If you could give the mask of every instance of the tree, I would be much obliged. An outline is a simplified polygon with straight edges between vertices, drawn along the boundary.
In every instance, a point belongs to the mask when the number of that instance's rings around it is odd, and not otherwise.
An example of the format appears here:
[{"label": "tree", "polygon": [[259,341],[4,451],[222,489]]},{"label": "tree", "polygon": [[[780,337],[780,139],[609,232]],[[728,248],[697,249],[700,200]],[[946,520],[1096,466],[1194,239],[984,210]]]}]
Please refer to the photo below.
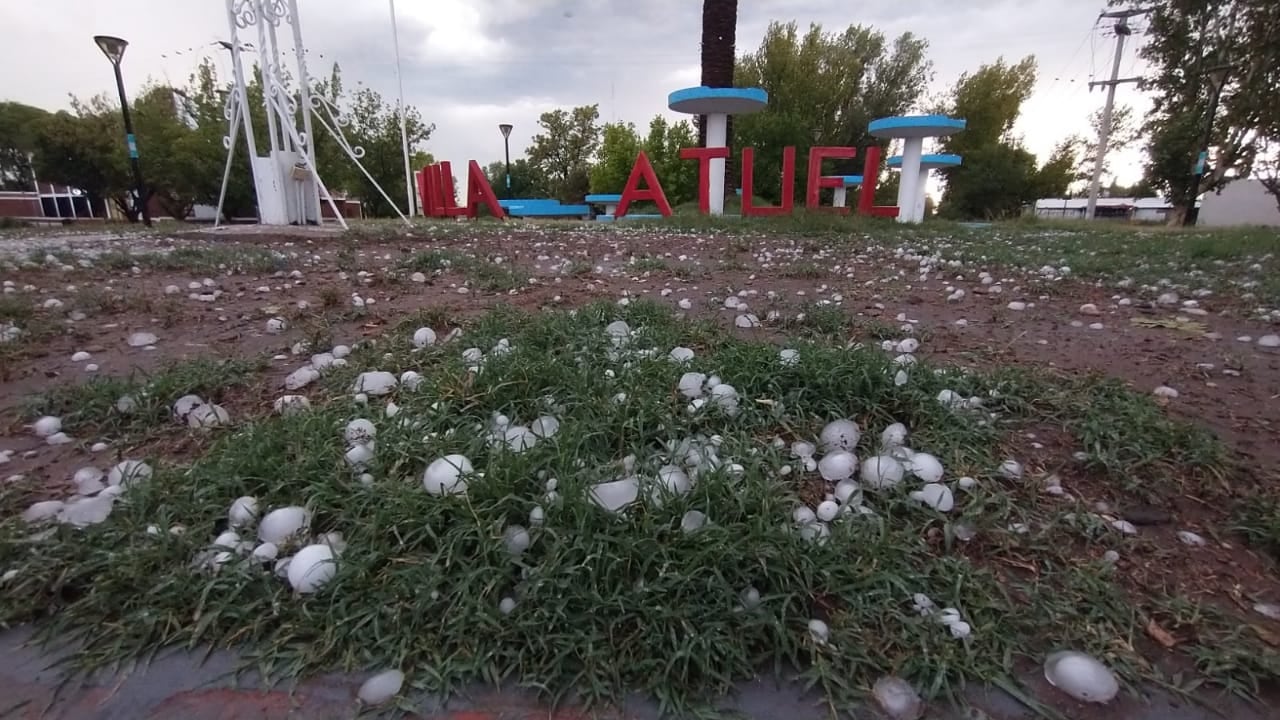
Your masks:
[{"label": "tree", "polygon": [[[930,65],[923,55],[928,43],[908,33],[888,43],[882,34],[869,27],[851,26],[839,34],[826,33],[815,23],[800,37],[796,23],[771,23],[758,49],[740,58],[736,77],[742,85],[763,87],[770,95],[769,105],[761,112],[737,118],[735,133],[738,146],[757,148],[754,194],[776,203],[780,196],[780,175],[783,147],[797,147],[797,178],[806,177],[808,149],[814,145],[877,146],[887,147],[887,143],[867,135],[867,126],[874,118],[902,114],[918,102],[930,78]],[[859,159],[836,165],[835,172],[860,175],[863,161]]]},{"label": "tree", "polygon": [[42,125],[50,115],[46,110],[16,102],[0,102],[0,190],[28,191],[33,188],[33,179],[31,159],[35,150],[36,138]]},{"label": "tree", "polygon": [[600,145],[601,131],[598,125],[598,104],[572,108],[568,111],[561,109],[543,113],[537,122],[543,130],[534,137],[526,152],[529,162],[546,182],[546,188],[553,197],[568,202],[580,201],[589,188],[591,161]]},{"label": "tree", "polygon": [[[511,197],[518,198],[533,198],[545,196],[547,192],[544,183],[533,166],[524,158],[519,158],[511,163]],[[506,164],[502,159],[491,163],[486,167],[485,172],[490,184],[500,198],[506,198]]]},{"label": "tree", "polygon": [[[734,87],[736,56],[736,30],[738,7],[738,0],[703,0],[700,53],[701,86],[719,88]],[[725,188],[726,195],[732,194],[738,185],[737,165],[733,160],[733,117],[727,119],[726,136],[726,146],[731,149],[730,158],[726,163]],[[705,146],[707,130],[705,116],[698,116],[698,146]]]},{"label": "tree", "polygon": [[[79,188],[87,194],[91,203],[104,198],[111,200],[132,223],[140,215],[131,198],[132,177],[129,171],[120,112],[103,96],[97,96],[86,102],[72,99],[72,112],[60,111],[49,117],[39,129],[34,140],[36,175],[45,181]],[[147,151],[144,139],[140,138],[139,143],[144,159]]]},{"label": "tree", "polygon": [[[1269,138],[1280,136],[1280,106],[1274,99],[1280,92],[1280,4],[1272,0],[1155,0],[1149,3],[1147,42],[1140,53],[1153,67],[1146,86],[1154,92],[1153,107],[1143,128],[1148,136],[1146,175],[1151,184],[1174,202],[1170,223],[1180,223],[1185,213],[1188,195],[1217,190],[1233,177],[1246,177]],[[1193,168],[1204,141],[1205,128],[1212,122],[1209,157],[1203,178],[1197,187],[1191,187]],[[1213,117],[1209,118],[1217,77],[1221,77],[1220,100]]]},{"label": "tree", "polygon": [[950,100],[942,110],[950,115],[966,119],[966,129],[948,137],[942,143],[945,152],[962,155],[964,164],[940,171],[946,187],[939,214],[954,218],[1000,218],[1019,214],[1024,206],[1041,196],[1063,194],[1077,174],[1076,143],[1071,138],[1059,145],[1043,166],[1038,168],[1034,157],[1011,132],[1023,105],[1030,95],[1036,79],[1036,61],[1029,56],[1012,65],[999,58],[994,63],[981,66],[976,72],[962,74],[952,91]]},{"label": "tree", "polygon": [[602,130],[602,140],[600,144],[597,161],[590,171],[590,188],[593,193],[619,193],[624,187],[641,147],[641,141],[633,123],[606,123]]},{"label": "tree", "polygon": [[1049,157],[1039,168],[1036,179],[1036,198],[1057,197],[1067,197],[1072,186],[1083,180],[1088,176],[1079,159],[1082,151],[1086,144],[1082,138],[1073,135],[1058,143]]},{"label": "tree", "polygon": [[680,149],[695,146],[696,137],[694,129],[688,121],[668,122],[662,115],[655,115],[650,122],[648,133],[641,144],[663,184],[665,194],[670,202],[678,204],[695,200],[697,195],[697,163],[680,159]]},{"label": "tree", "polygon": [[[1126,105],[1118,105],[1113,108],[1108,138],[1108,155],[1131,146],[1139,138],[1140,130],[1133,115],[1133,107]],[[1099,109],[1090,116],[1091,138],[1084,145],[1080,158],[1080,170],[1083,175],[1091,177],[1098,153],[1097,139],[1103,123],[1103,110]],[[1104,158],[1103,165],[1103,177],[1110,175],[1111,169],[1108,159]]]}]

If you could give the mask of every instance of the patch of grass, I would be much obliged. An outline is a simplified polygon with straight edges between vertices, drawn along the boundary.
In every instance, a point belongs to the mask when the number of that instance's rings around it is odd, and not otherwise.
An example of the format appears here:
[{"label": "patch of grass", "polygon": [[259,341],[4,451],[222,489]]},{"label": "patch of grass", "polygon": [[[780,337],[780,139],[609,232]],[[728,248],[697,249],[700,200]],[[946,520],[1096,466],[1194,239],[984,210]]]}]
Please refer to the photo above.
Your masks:
[{"label": "patch of grass", "polygon": [[444,271],[458,267],[466,267],[473,259],[467,255],[454,251],[434,249],[426,251],[417,252],[400,263],[400,267],[407,270],[427,273]]},{"label": "patch of grass", "polygon": [[1249,495],[1238,501],[1233,511],[1232,531],[1242,534],[1253,547],[1280,561],[1280,498],[1273,494],[1258,494]]},{"label": "patch of grass", "polygon": [[442,272],[451,270],[463,274],[472,286],[485,292],[506,292],[523,286],[527,278],[508,265],[495,263],[491,261],[454,251],[446,250],[431,250],[417,253],[401,263],[401,267],[408,270],[423,272]]},{"label": "patch of grass", "polygon": [[35,313],[35,307],[30,298],[24,295],[12,294],[0,295],[0,321],[18,324],[29,320]]},{"label": "patch of grass", "polygon": [[[29,418],[52,415],[62,418],[64,429],[75,437],[137,438],[165,426],[177,427],[172,415],[173,402],[187,394],[199,395],[208,402],[218,402],[228,391],[249,385],[257,372],[267,366],[264,360],[225,360],[200,359],[169,364],[151,373],[139,373],[127,378],[97,377],[83,383],[58,386],[31,401],[26,411]],[[134,399],[134,409],[123,413],[116,404],[125,395]]]},{"label": "patch of grass", "polygon": [[269,273],[284,270],[288,266],[286,257],[272,250],[249,246],[228,246],[224,247],[181,247],[165,252],[133,253],[125,251],[112,251],[101,254],[93,261],[97,266],[113,270],[128,270],[135,266],[158,270],[210,273],[227,272]]},{"label": "patch of grass", "polygon": [[636,273],[655,272],[660,272],[668,270],[668,265],[662,258],[649,256],[633,259],[629,266],[632,271]]},{"label": "patch of grass", "polygon": [[[553,700],[614,701],[635,690],[653,695],[673,714],[701,712],[736,680],[792,664],[827,695],[834,712],[847,711],[877,676],[889,671],[910,679],[928,696],[954,696],[967,680],[1009,682],[1013,664],[1065,646],[1093,652],[1130,680],[1153,676],[1152,666],[1130,640],[1141,628],[1138,610],[1147,600],[1128,597],[1108,566],[1083,553],[1125,541],[1080,501],[1046,500],[1035,479],[1004,481],[996,471],[1006,437],[1048,417],[1090,433],[1106,411],[1148,419],[1137,396],[1088,407],[1046,378],[1024,372],[962,373],[915,365],[908,385],[895,386],[891,358],[874,348],[847,348],[843,337],[790,344],[800,352],[795,365],[780,364],[777,345],[738,337],[721,326],[673,319],[670,308],[644,301],[538,313],[503,307],[466,324],[461,340],[413,352],[409,336],[428,318],[416,317],[351,356],[323,380],[323,400],[301,415],[250,419],[184,468],[159,464],[152,479],[131,489],[106,523],[79,531],[61,528],[45,543],[24,542],[31,529],[14,519],[0,520],[0,566],[20,571],[0,589],[0,624],[43,617],[42,634],[84,644],[74,661],[85,668],[155,652],[160,646],[208,644],[246,649],[251,665],[269,674],[372,667],[403,667],[416,685],[449,694],[475,679],[534,687]],[[935,454],[953,476],[977,478],[949,516],[923,508],[906,496],[914,481],[886,491],[863,488],[870,515],[854,511],[829,524],[825,542],[806,541],[792,524],[792,511],[826,491],[786,450],[794,439],[814,439],[826,421],[854,417],[866,431],[855,451],[863,457],[876,453],[880,431],[893,421],[907,423],[912,447]],[[331,583],[315,596],[296,596],[271,571],[240,557],[213,573],[191,566],[224,525],[228,506],[240,495],[256,496],[265,509],[303,503],[313,512],[312,532],[342,532],[347,543]],[[353,375],[371,369],[421,372],[422,385],[394,393],[399,414],[386,418],[379,399],[364,407],[348,400]],[[742,396],[736,415],[711,404],[694,413],[673,388],[686,370],[718,375]],[[427,463],[448,453],[464,453],[476,466],[464,496],[431,497],[420,484]],[[546,413],[559,418],[559,433],[518,454],[485,431],[498,412],[523,425]],[[1280,668],[1258,641],[1241,634],[1231,653],[1254,652],[1257,661],[1199,665],[1207,677],[1243,686]],[[370,418],[379,430],[367,488],[343,459],[342,427],[356,416]],[[593,486],[636,473],[640,499],[621,515],[607,514],[590,501]],[[910,607],[913,592],[959,610],[974,634],[963,641]],[[984,398],[988,416],[953,412],[935,399],[944,388]],[[697,474],[688,494],[666,493],[656,479],[668,463]],[[533,544],[518,558],[508,553],[501,538],[511,525],[527,526]],[[116,397],[115,388],[47,407],[66,413]],[[1225,637],[1213,629],[1181,651],[1224,660],[1211,644]],[[694,533],[681,532],[682,517],[691,509],[706,513],[710,523]],[[603,329],[620,318],[634,331],[620,348]],[[665,351],[679,344],[696,350],[686,367],[669,362]],[[471,346],[488,355],[476,373],[460,355]],[[807,629],[814,618],[830,626],[828,642],[816,642]],[[147,535],[146,526],[186,525],[186,533]],[[1130,445],[1152,442],[1135,429],[1117,440]],[[746,588],[759,590],[759,607],[741,607]],[[968,545],[956,538],[962,525],[977,534]],[[517,602],[510,615],[498,610],[504,597]],[[157,400],[150,411],[160,420],[168,405]],[[1208,455],[1175,455],[1189,465]],[[173,382],[167,396],[192,390]],[[546,523],[530,521],[538,507]]]},{"label": "patch of grass", "polygon": [[819,279],[829,276],[829,271],[825,268],[815,263],[807,261],[791,262],[781,269],[780,275],[783,277],[797,279]]}]

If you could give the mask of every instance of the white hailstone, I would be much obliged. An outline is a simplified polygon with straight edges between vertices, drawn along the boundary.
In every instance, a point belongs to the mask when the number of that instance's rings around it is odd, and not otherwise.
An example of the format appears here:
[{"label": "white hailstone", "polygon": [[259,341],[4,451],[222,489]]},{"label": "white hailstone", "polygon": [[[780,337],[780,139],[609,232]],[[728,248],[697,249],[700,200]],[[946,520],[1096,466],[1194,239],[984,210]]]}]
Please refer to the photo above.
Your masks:
[{"label": "white hailstone", "polygon": [[895,387],[900,387],[906,384],[909,380],[909,374],[904,370],[899,369],[894,376],[894,383]]},{"label": "white hailstone", "polygon": [[828,642],[830,634],[829,628],[826,623],[818,619],[811,619],[808,624],[808,629],[811,637],[816,644],[824,645]]},{"label": "white hailstone", "polygon": [[95,467],[86,467],[78,469],[73,475],[72,481],[76,486],[78,495],[92,495],[101,491],[104,487],[103,481],[105,474],[103,471]]},{"label": "white hailstone", "polygon": [[173,403],[173,414],[180,420],[185,420],[196,408],[205,404],[205,401],[199,396],[193,394],[189,394],[181,397]]},{"label": "white hailstone", "polygon": [[259,522],[258,531],[258,536],[261,541],[281,545],[286,544],[296,537],[305,534],[309,528],[310,516],[305,508],[298,506],[289,506],[273,510],[265,515]]},{"label": "white hailstone", "polygon": [[860,438],[860,432],[856,423],[847,419],[840,419],[828,423],[821,431],[819,441],[819,450],[824,453],[840,450],[853,451]]},{"label": "white hailstone", "polygon": [[901,446],[905,444],[908,434],[906,426],[901,423],[893,423],[887,427],[882,432],[880,437],[882,449],[889,449]]},{"label": "white hailstone", "polygon": [[913,596],[913,608],[920,616],[927,616],[933,614],[936,608],[935,603],[926,595],[922,593],[915,593]]},{"label": "white hailstone", "polygon": [[320,372],[313,367],[309,365],[299,368],[286,377],[284,384],[285,388],[289,390],[297,390],[306,386],[320,378]]},{"label": "white hailstone", "polygon": [[305,396],[299,395],[284,395],[274,401],[273,408],[276,413],[287,416],[297,415],[310,407],[309,399]]},{"label": "white hailstone", "polygon": [[358,476],[358,481],[365,487],[371,487],[374,482],[374,476],[371,474],[366,472],[362,473]]},{"label": "white hailstone", "polygon": [[658,486],[661,490],[674,495],[685,495],[691,488],[691,481],[687,474],[680,468],[674,465],[665,465],[658,470],[657,477]]},{"label": "white hailstone", "polygon": [[760,592],[754,586],[749,586],[740,593],[741,602],[744,609],[750,610],[759,607],[761,603],[761,599]]},{"label": "white hailstone", "polygon": [[468,458],[459,454],[450,454],[435,460],[428,466],[423,476],[423,486],[430,494],[439,495],[465,494],[469,483],[466,477],[475,471]]},{"label": "white hailstone", "polygon": [[[386,703],[398,694],[403,686],[405,674],[399,670],[392,669],[377,674],[367,679],[360,687],[357,694],[359,700],[366,705],[380,705]],[[414,273],[419,276],[422,273]]]},{"label": "white hailstone", "polygon": [[962,639],[968,637],[971,633],[971,626],[967,622],[958,620],[958,621],[948,624],[948,628],[952,636],[957,639]]},{"label": "white hailstone", "polygon": [[335,365],[337,360],[331,353],[326,352],[315,354],[311,356],[310,361],[312,367],[317,370],[323,372],[329,369]]},{"label": "white hailstone", "polygon": [[399,381],[401,386],[410,391],[416,390],[423,381],[423,376],[415,371],[410,370],[402,373]]},{"label": "white hailstone", "polygon": [[545,523],[545,510],[540,506],[536,506],[530,510],[528,518],[530,526],[535,527],[539,527]]},{"label": "white hailstone", "polygon": [[238,528],[246,526],[255,521],[259,512],[259,505],[257,499],[251,496],[242,496],[234,501],[229,508],[228,517],[231,527]]},{"label": "white hailstone", "polygon": [[316,592],[334,578],[337,568],[333,550],[328,544],[317,544],[307,546],[294,555],[288,566],[288,582],[295,591],[302,594],[308,594]]},{"label": "white hailstone", "polygon": [[514,612],[517,604],[514,598],[508,597],[503,597],[499,604],[499,611],[504,615],[508,615]]},{"label": "white hailstone", "polygon": [[106,442],[97,442],[90,447],[90,451],[95,453],[105,451],[109,446]]},{"label": "white hailstone", "polygon": [[400,408],[397,404],[389,400],[384,411],[387,418],[394,417],[399,414]]},{"label": "white hailstone", "polygon": [[279,334],[283,332],[287,329],[288,325],[287,321],[283,318],[279,317],[274,317],[267,320],[265,326],[266,332],[269,334]]},{"label": "white hailstone", "polygon": [[1182,530],[1177,532],[1177,536],[1180,541],[1186,545],[1198,547],[1204,546],[1208,543],[1203,537],[1196,533],[1190,531]]},{"label": "white hailstone", "polygon": [[907,338],[896,343],[895,348],[896,352],[904,354],[911,354],[917,351],[920,344],[918,340],[914,338]]},{"label": "white hailstone", "polygon": [[61,512],[65,506],[64,501],[54,500],[33,503],[23,514],[22,519],[27,523],[32,524],[55,518]]},{"label": "white hailstone", "polygon": [[799,364],[799,351],[794,349],[784,349],[779,352],[779,360],[781,365],[785,367],[791,367]]},{"label": "white hailstone", "polygon": [[152,474],[152,467],[144,462],[136,460],[126,460],[114,466],[109,472],[107,479],[109,485],[125,487],[136,481],[144,481],[150,478]]},{"label": "white hailstone", "polygon": [[1007,304],[1008,309],[1015,311],[1024,311],[1027,307],[1027,303],[1020,301],[1012,301]]},{"label": "white hailstone", "polygon": [[537,437],[543,439],[548,439],[555,435],[558,431],[560,424],[558,419],[549,415],[543,415],[534,420],[529,427],[530,432]]},{"label": "white hailstone", "polygon": [[352,392],[377,396],[386,395],[394,390],[398,381],[394,374],[384,371],[369,371],[360,373],[354,384]]},{"label": "white hailstone", "polygon": [[62,427],[62,422],[60,418],[53,416],[43,416],[36,421],[32,426],[33,431],[37,437],[47,438],[61,431]]},{"label": "white hailstone", "polygon": [[634,475],[617,480],[593,485],[589,493],[589,497],[593,503],[610,513],[617,513],[636,501],[639,491],[639,481]]},{"label": "white hailstone", "polygon": [[914,364],[918,361],[913,355],[907,354],[900,354],[893,359],[893,364],[900,366],[909,366]]},{"label": "white hailstone", "polygon": [[1100,311],[1096,305],[1092,303],[1086,303],[1080,306],[1079,311],[1081,314],[1088,315],[1097,315],[1101,314]]},{"label": "white hailstone", "polygon": [[345,439],[348,445],[363,445],[372,442],[376,436],[376,428],[372,422],[367,419],[359,418],[349,422],[345,429],[344,434]]},{"label": "white hailstone", "polygon": [[1119,693],[1119,686],[1114,674],[1098,660],[1084,653],[1076,651],[1061,651],[1050,654],[1046,659],[1044,665],[1044,676],[1049,683],[1076,699],[1087,702],[1107,703]]},{"label": "white hailstone", "polygon": [[747,313],[749,314],[738,315],[735,319],[735,326],[738,328],[745,329],[759,327],[760,323],[759,319],[754,313]]},{"label": "white hailstone", "polygon": [[154,345],[159,340],[155,334],[147,332],[136,332],[129,335],[127,339],[127,344],[131,347],[142,347]]},{"label": "white hailstone", "polygon": [[1280,335],[1272,334],[1268,334],[1258,338],[1256,342],[1260,347],[1273,348],[1280,347]]},{"label": "white hailstone", "polygon": [[412,339],[413,345],[418,348],[424,348],[435,344],[437,339],[435,331],[429,327],[421,327],[414,332]]},{"label": "white hailstone", "polygon": [[507,428],[503,434],[503,439],[508,449],[513,452],[520,453],[533,447],[537,442],[538,436],[531,432],[526,426],[515,425]]},{"label": "white hailstone", "polygon": [[1254,603],[1253,610],[1258,613],[1273,620],[1280,621],[1280,604],[1270,603]]},{"label": "white hailstone", "polygon": [[484,357],[483,352],[478,348],[473,347],[463,351],[461,356],[463,361],[470,364],[476,364],[481,362]]},{"label": "white hailstone", "polygon": [[279,552],[278,546],[274,543],[265,542],[258,545],[251,551],[250,556],[253,560],[264,564],[277,559]]},{"label": "white hailstone", "polygon": [[686,534],[690,534],[700,529],[706,524],[707,520],[705,513],[697,510],[689,510],[682,516],[680,524],[682,532]]},{"label": "white hailstone", "polygon": [[679,346],[672,349],[669,354],[669,359],[678,364],[683,364],[692,361],[695,355],[693,350],[686,347]]},{"label": "white hailstone", "polygon": [[856,482],[851,480],[847,480],[837,484],[833,491],[833,495],[839,503],[849,505],[856,505],[861,503],[861,486]]},{"label": "white hailstone", "polygon": [[89,363],[84,366],[84,371],[89,373],[93,373],[98,371],[101,367],[96,363]]},{"label": "white hailstone", "polygon": [[1135,525],[1128,521],[1121,519],[1111,521],[1110,525],[1119,532],[1126,535],[1136,535],[1138,531]]},{"label": "white hailstone", "polygon": [[944,469],[940,461],[934,456],[928,453],[917,453],[912,454],[905,464],[905,469],[913,475],[927,483],[938,483],[944,475]]},{"label": "white hailstone", "polygon": [[819,504],[816,511],[817,518],[825,522],[830,522],[837,516],[840,510],[840,506],[836,502],[828,500]]},{"label": "white hailstone", "polygon": [[872,686],[873,696],[880,707],[890,720],[917,720],[923,715],[924,709],[923,701],[914,687],[904,680],[895,676],[883,676]]},{"label": "white hailstone", "polygon": [[816,447],[811,443],[803,441],[795,441],[791,447],[791,452],[793,457],[800,459],[812,458],[816,451]]},{"label": "white hailstone", "polygon": [[792,517],[794,525],[806,525],[816,523],[817,517],[813,510],[805,506],[799,506],[793,510]]},{"label": "white hailstone", "polygon": [[678,306],[683,310],[688,310],[692,308],[692,302],[687,299],[680,299],[678,302]]},{"label": "white hailstone", "polygon": [[702,397],[703,393],[703,386],[706,380],[706,374],[695,372],[687,372],[682,375],[678,382],[678,391],[687,398],[694,399]]},{"label": "white hailstone", "polygon": [[1156,302],[1161,305],[1176,305],[1179,301],[1178,294],[1171,292],[1167,292],[1158,296]]},{"label": "white hailstone", "polygon": [[373,444],[371,443],[367,445],[362,444],[356,445],[348,449],[344,454],[345,461],[357,472],[364,471],[375,456]]},{"label": "white hailstone", "polygon": [[973,477],[963,476],[957,479],[957,484],[960,489],[971,489],[976,486],[977,482]]},{"label": "white hailstone", "polygon": [[1161,385],[1153,390],[1153,395],[1159,398],[1170,399],[1174,399],[1179,396],[1179,392],[1175,389],[1169,386]]},{"label": "white hailstone", "polygon": [[59,445],[68,444],[74,441],[70,436],[63,432],[59,432],[45,438],[47,445]]},{"label": "white hailstone", "polygon": [[830,482],[838,482],[849,479],[853,474],[857,465],[857,458],[850,453],[842,450],[838,450],[825,455],[818,463],[818,471],[824,479]]},{"label": "white hailstone", "polygon": [[929,506],[941,512],[950,512],[954,506],[954,500],[952,492],[948,487],[939,483],[928,483],[919,490],[909,493],[912,499]]},{"label": "white hailstone", "polygon": [[732,385],[721,383],[711,388],[711,402],[724,413],[731,416],[736,415],[739,408],[739,397],[736,390]]},{"label": "white hailstone", "polygon": [[1014,480],[1018,480],[1023,476],[1024,470],[1023,465],[1018,461],[1011,459],[1006,459],[1000,465],[997,470],[998,474],[1005,479]]},{"label": "white hailstone", "polygon": [[707,377],[706,383],[706,387],[708,391],[712,390],[716,387],[722,383],[721,379],[715,375],[711,375]]},{"label": "white hailstone", "polygon": [[214,404],[198,405],[186,417],[188,426],[195,429],[207,429],[224,426],[230,423],[229,413],[221,406]]},{"label": "white hailstone", "polygon": [[618,320],[610,323],[605,329],[605,334],[617,341],[629,338],[631,331],[628,325],[625,321]]},{"label": "white hailstone", "polygon": [[511,525],[504,530],[503,537],[503,544],[509,554],[517,558],[525,552],[531,545],[531,537],[528,531],[524,527],[517,525]]},{"label": "white hailstone", "polygon": [[894,457],[887,455],[870,457],[862,462],[860,476],[862,483],[873,489],[884,489],[891,488],[899,484],[905,476],[905,466]]},{"label": "white hailstone", "polygon": [[71,362],[84,362],[89,360],[92,356],[88,352],[80,351],[73,354],[71,358]]}]

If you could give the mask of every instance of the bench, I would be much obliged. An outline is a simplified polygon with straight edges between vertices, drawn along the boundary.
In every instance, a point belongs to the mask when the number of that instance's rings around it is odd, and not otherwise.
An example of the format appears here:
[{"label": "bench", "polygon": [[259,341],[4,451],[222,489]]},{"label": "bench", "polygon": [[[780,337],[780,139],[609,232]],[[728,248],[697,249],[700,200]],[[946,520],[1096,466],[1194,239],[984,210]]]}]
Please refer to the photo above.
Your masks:
[{"label": "bench", "polygon": [[500,200],[499,203],[507,213],[513,217],[524,218],[588,218],[591,213],[591,208],[587,205],[564,205],[554,199],[512,199],[508,200]]},{"label": "bench", "polygon": [[[662,214],[634,213],[629,212],[620,219],[624,221],[629,220],[642,220],[663,219]],[[617,219],[614,214],[601,214],[596,216],[596,220],[602,222],[611,222]]]},{"label": "bench", "polygon": [[584,201],[590,205],[601,205],[604,209],[604,214],[612,216],[621,200],[621,194],[590,194],[585,196]]}]

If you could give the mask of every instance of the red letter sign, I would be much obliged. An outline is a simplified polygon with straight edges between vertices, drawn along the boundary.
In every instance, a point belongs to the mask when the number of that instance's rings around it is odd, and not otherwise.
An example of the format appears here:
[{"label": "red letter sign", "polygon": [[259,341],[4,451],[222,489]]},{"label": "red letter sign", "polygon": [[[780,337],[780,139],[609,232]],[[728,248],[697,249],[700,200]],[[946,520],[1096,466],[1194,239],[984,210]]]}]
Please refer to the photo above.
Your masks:
[{"label": "red letter sign", "polygon": [[700,148],[681,148],[680,153],[680,158],[685,160],[692,159],[698,160],[698,200],[699,212],[704,215],[710,213],[710,164],[712,159],[722,158],[726,159],[730,156],[728,148],[722,147],[708,148],[702,147]]},{"label": "red letter sign", "polygon": [[[644,151],[640,151],[623,191],[615,212],[615,218],[621,218],[625,215],[629,205],[634,202],[641,201],[651,201],[657,204],[660,214],[664,217],[669,217],[672,213],[671,209],[651,164]],[[643,177],[647,187],[639,188],[639,182]]]},{"label": "red letter sign", "polygon": [[857,210],[858,214],[880,217],[897,217],[900,209],[896,206],[874,206],[874,197],[879,175],[879,167],[880,147],[872,146],[865,149],[865,155],[862,186],[861,185]]},{"label": "red letter sign", "polygon": [[836,147],[816,146],[811,148],[809,157],[806,207],[808,211],[834,212],[840,214],[846,214],[850,211],[847,207],[833,208],[819,208],[819,189],[843,186],[843,178],[834,176],[828,177],[822,175],[821,168],[823,158],[850,159],[856,157],[856,148],[846,147]]},{"label": "red letter sign", "polygon": [[781,204],[777,206],[769,206],[757,207],[752,204],[754,171],[753,165],[754,155],[754,148],[744,148],[742,152],[742,191],[741,206],[743,216],[774,216],[791,214],[794,206],[795,146],[784,147],[781,187]]},{"label": "red letter sign", "polygon": [[479,205],[483,204],[487,206],[490,213],[494,218],[505,219],[505,213],[494,193],[488,180],[476,160],[471,160],[469,165],[468,190],[468,195],[466,212],[469,217],[473,218],[477,217]]}]

